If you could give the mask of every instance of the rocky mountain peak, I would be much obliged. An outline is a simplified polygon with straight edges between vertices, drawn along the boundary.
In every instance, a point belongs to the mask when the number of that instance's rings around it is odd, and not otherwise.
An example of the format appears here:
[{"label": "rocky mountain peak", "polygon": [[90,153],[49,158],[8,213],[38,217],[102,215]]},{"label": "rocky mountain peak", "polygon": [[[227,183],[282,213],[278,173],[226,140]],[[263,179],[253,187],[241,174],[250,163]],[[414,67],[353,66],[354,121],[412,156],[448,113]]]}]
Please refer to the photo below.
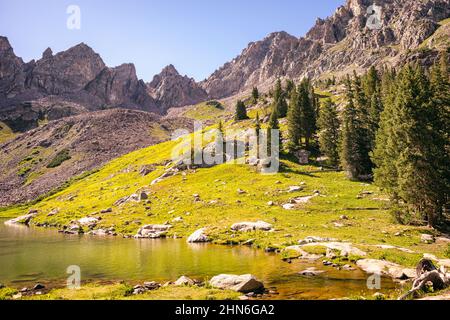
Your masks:
[{"label": "rocky mountain peak", "polygon": [[174,65],[171,64],[165,67],[164,67],[160,74],[162,76],[179,76],[179,72],[177,70],[174,66]]},{"label": "rocky mountain peak", "polygon": [[3,54],[7,52],[11,52],[12,50],[12,48],[9,41],[7,37],[0,36],[0,54]]},{"label": "rocky mountain peak", "polygon": [[162,70],[160,74],[154,76],[153,80],[147,86],[149,94],[155,99],[159,101],[160,108],[164,110],[174,107],[180,107],[194,104],[206,100],[208,97],[207,93],[196,83],[194,79],[180,75],[173,65],[168,65]]},{"label": "rocky mountain peak", "polygon": [[[249,90],[254,86],[262,86],[267,88],[273,84],[277,78],[287,77],[297,79],[307,76],[315,78],[325,73],[343,74],[362,70],[381,63],[395,65],[401,62],[406,52],[415,49],[436,31],[439,26],[438,22],[450,17],[450,0],[347,0],[345,4],[339,7],[332,16],[324,19],[318,18],[315,24],[304,37],[296,38],[284,32],[272,33],[259,42],[251,42],[241,54],[230,62],[226,63],[201,84],[212,98],[222,98]],[[367,23],[371,13],[367,10],[373,3],[382,8],[380,28],[368,28]]]},{"label": "rocky mountain peak", "polygon": [[43,53],[42,55],[42,59],[48,59],[53,57],[53,52],[51,48],[47,48]]}]

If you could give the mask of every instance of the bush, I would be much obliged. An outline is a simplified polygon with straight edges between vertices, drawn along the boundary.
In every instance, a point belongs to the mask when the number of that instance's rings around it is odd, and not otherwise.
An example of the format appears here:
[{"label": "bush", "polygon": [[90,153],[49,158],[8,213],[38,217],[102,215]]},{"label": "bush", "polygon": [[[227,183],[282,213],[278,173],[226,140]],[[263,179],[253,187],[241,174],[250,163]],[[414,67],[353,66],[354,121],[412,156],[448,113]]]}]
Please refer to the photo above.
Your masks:
[{"label": "bush", "polygon": [[60,151],[47,166],[47,168],[55,168],[59,166],[64,162],[70,159],[71,159],[69,152],[67,149],[63,149],[65,150]]}]

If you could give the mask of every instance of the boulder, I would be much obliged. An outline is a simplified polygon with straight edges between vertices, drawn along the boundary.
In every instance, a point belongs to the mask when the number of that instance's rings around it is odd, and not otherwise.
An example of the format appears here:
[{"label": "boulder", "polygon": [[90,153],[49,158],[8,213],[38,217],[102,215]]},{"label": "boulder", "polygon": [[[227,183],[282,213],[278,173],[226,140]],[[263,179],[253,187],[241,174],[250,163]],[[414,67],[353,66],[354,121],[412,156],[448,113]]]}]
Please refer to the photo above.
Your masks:
[{"label": "boulder", "polygon": [[33,212],[7,221],[4,223],[8,225],[18,224],[22,224],[29,225],[29,224],[33,218],[37,215],[37,212]]},{"label": "boulder", "polygon": [[361,259],[356,262],[357,266],[367,273],[385,275],[395,279],[407,279],[416,277],[416,270],[414,269],[405,268],[395,263],[383,260],[371,259]]},{"label": "boulder", "polygon": [[242,222],[233,224],[231,227],[232,230],[235,231],[245,232],[259,230],[266,231],[270,231],[274,227],[270,224],[266,222],[262,221],[258,221],[256,222]]},{"label": "boulder", "polygon": [[303,190],[304,189],[300,186],[290,186],[288,190],[289,193],[298,192]]},{"label": "boulder", "polygon": [[316,243],[311,243],[305,244],[301,247],[314,246],[322,246],[328,249],[333,250],[340,252],[340,256],[344,257],[348,257],[350,255],[359,256],[363,257],[367,255],[366,252],[363,251],[355,247],[350,243],[346,242],[318,242]]},{"label": "boulder", "polygon": [[244,293],[255,292],[261,292],[265,289],[263,283],[256,279],[253,275],[249,274],[243,275],[232,275],[222,274],[212,278],[209,282],[211,286],[217,288],[227,290],[231,290]]},{"label": "boulder", "polygon": [[329,242],[338,242],[338,240],[334,238],[325,238],[314,236],[309,236],[299,241],[298,240],[299,245],[302,245],[310,243]]},{"label": "boulder", "polygon": [[209,242],[210,240],[206,234],[205,233],[206,229],[204,228],[197,230],[192,234],[188,237],[187,242],[190,243],[200,243]]},{"label": "boulder", "polygon": [[166,236],[168,230],[173,226],[169,225],[146,225],[142,227],[141,227],[138,232],[135,236],[135,238],[152,238],[150,239],[165,237],[165,234]]},{"label": "boulder", "polygon": [[431,244],[435,242],[435,239],[433,235],[425,234],[421,234],[421,241],[422,243]]},{"label": "boulder", "polygon": [[152,172],[156,169],[154,165],[143,165],[145,166],[141,166],[139,170],[139,174],[144,177],[145,176],[146,176]]},{"label": "boulder", "polygon": [[195,284],[195,281],[191,279],[190,278],[185,276],[181,276],[178,280],[175,281],[174,285],[179,286],[191,286]]},{"label": "boulder", "polygon": [[80,225],[85,226],[94,225],[99,222],[99,220],[98,218],[90,217],[86,217],[79,219],[78,222]]}]

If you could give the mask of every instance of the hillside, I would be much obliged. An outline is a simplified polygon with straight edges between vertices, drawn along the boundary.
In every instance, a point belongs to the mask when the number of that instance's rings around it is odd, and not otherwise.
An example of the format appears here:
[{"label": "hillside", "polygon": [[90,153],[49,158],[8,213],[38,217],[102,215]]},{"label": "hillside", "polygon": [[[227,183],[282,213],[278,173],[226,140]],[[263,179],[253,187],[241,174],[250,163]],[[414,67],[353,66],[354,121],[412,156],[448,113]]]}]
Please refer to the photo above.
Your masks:
[{"label": "hillside", "polygon": [[[47,122],[43,122],[41,126],[15,137],[5,124],[3,131],[6,142],[0,145],[0,160],[2,164],[2,169],[0,173],[0,207],[20,202],[32,200],[60,186],[71,178],[99,167],[111,160],[129,152],[170,139],[171,132],[176,128],[183,127],[190,128],[191,121],[183,118],[162,120],[158,115],[137,111],[118,109],[85,113],[74,116]],[[49,164],[61,157],[60,163]]]},{"label": "hillside", "polygon": [[[446,258],[448,239],[442,237],[433,244],[421,243],[422,234],[433,234],[438,237],[439,233],[426,227],[403,226],[393,222],[391,215],[386,209],[387,198],[378,188],[370,184],[349,181],[343,172],[330,171],[314,165],[301,166],[285,158],[282,162],[282,168],[278,174],[272,175],[258,174],[254,166],[225,164],[210,168],[176,171],[158,183],[152,183],[172,166],[170,162],[171,153],[176,142],[167,142],[133,152],[110,162],[97,172],[72,183],[69,187],[30,207],[17,207],[2,212],[2,216],[18,216],[32,209],[38,212],[31,222],[37,225],[69,230],[76,220],[89,217],[96,221],[90,228],[83,226],[84,231],[103,232],[112,228],[118,236],[133,237],[144,224],[166,224],[171,226],[168,230],[167,237],[186,237],[199,228],[206,228],[208,236],[216,243],[227,244],[245,244],[268,250],[277,250],[297,244],[299,240],[309,236],[338,239],[350,242],[357,248],[366,252],[368,257],[392,261],[406,267],[413,267],[424,253],[434,254],[442,259]],[[273,232],[258,231],[243,233],[231,231],[230,226],[241,221],[264,221],[273,225]],[[287,250],[280,257],[297,257],[299,253]],[[313,253],[323,252],[319,247],[306,249]],[[147,175],[142,175],[142,168],[152,168]],[[139,200],[139,196],[143,191],[149,196]],[[287,206],[295,198],[298,205]],[[300,186],[291,192],[292,186]]]}]

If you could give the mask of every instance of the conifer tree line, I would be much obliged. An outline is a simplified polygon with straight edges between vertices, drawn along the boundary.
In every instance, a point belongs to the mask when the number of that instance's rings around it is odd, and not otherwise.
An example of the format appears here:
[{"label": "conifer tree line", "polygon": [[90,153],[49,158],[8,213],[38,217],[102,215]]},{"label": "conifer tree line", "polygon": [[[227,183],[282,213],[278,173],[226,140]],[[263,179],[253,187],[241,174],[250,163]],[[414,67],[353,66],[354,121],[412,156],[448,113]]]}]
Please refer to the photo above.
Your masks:
[{"label": "conifer tree line", "polygon": [[[424,221],[432,226],[443,226],[446,222],[445,211],[448,207],[450,186],[450,136],[450,88],[448,62],[448,55],[444,52],[438,61],[429,70],[417,64],[408,64],[397,70],[385,68],[378,70],[372,67],[363,75],[356,74],[348,75],[339,82],[345,85],[344,101],[339,111],[332,98],[323,99],[320,104],[311,80],[306,78],[297,85],[288,79],[283,86],[279,79],[271,93],[273,101],[267,129],[280,129],[279,119],[286,118],[288,143],[283,148],[288,152],[292,153],[302,148],[327,157],[329,165],[344,170],[351,180],[372,180],[390,195],[397,209],[397,218],[402,222]],[[240,118],[246,118],[245,105],[238,103]],[[253,90],[253,98],[257,99],[257,90]],[[261,130],[259,116],[256,126]],[[336,83],[335,77],[326,84]]]}]

